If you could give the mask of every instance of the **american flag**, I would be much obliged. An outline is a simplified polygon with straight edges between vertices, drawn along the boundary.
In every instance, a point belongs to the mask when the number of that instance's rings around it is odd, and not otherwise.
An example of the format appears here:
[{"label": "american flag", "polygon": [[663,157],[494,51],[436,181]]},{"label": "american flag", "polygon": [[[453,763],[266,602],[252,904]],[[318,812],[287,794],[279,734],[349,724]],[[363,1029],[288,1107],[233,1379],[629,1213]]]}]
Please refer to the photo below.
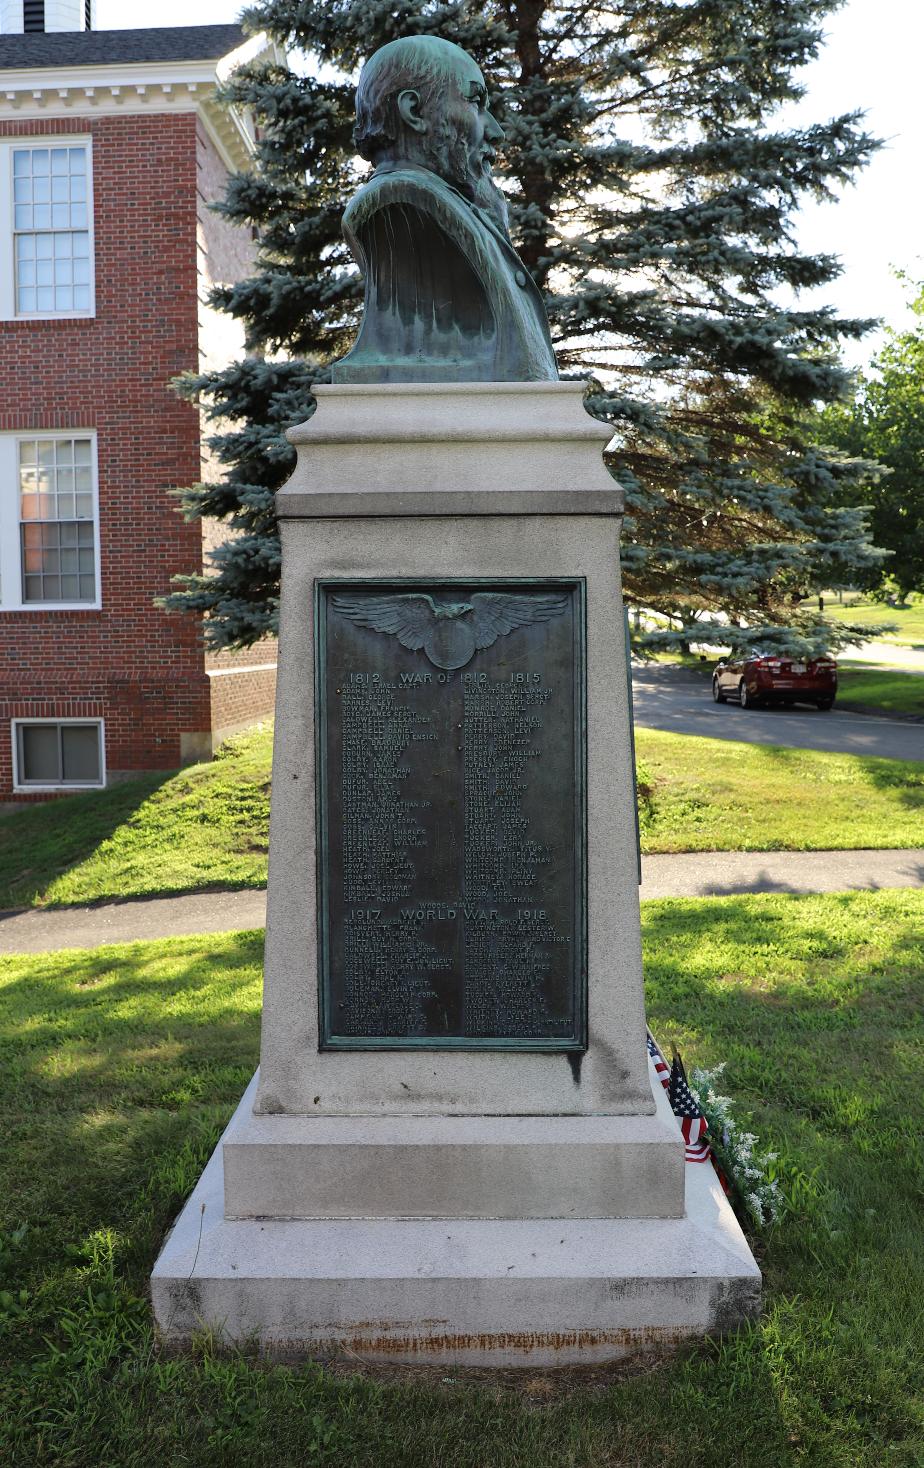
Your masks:
[{"label": "american flag", "polygon": [[678,1119],[685,1144],[685,1156],[687,1162],[703,1162],[711,1160],[711,1153],[707,1135],[707,1123],[689,1087],[682,1060],[676,1052],[672,1065],[668,1067],[664,1057],[649,1030],[647,1036],[647,1050],[652,1059],[655,1070],[668,1096],[672,1111]]}]

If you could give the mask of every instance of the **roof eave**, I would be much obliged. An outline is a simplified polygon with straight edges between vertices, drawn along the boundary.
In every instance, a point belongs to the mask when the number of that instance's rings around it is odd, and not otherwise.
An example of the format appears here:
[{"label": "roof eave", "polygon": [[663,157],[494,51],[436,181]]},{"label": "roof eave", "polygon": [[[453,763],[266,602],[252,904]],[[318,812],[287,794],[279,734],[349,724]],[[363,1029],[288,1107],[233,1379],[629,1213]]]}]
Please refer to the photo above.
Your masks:
[{"label": "roof eave", "polygon": [[262,58],[279,59],[279,47],[263,33],[259,33],[237,48],[216,58],[163,61],[117,61],[110,63],[79,64],[72,61],[66,65],[51,67],[0,68],[0,94],[10,90],[38,91],[71,86],[78,88],[118,84],[118,78],[130,77],[132,84],[173,80],[224,82],[240,65]]},{"label": "roof eave", "polygon": [[218,59],[163,62],[119,62],[108,65],[8,69],[0,72],[0,120],[13,117],[94,116],[104,113],[197,110],[229,169],[247,169],[255,151],[253,132],[239,109],[218,104],[214,90],[226,81],[240,65],[261,59],[278,60],[281,54],[278,45],[260,32]]}]

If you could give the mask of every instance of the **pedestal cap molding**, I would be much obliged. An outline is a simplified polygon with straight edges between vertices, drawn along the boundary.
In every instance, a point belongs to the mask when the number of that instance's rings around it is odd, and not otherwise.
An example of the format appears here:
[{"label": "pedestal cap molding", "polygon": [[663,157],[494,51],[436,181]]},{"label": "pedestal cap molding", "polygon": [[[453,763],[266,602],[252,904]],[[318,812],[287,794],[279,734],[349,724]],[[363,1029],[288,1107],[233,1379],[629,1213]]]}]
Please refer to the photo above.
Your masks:
[{"label": "pedestal cap molding", "polygon": [[352,443],[463,442],[504,441],[515,442],[584,441],[606,446],[613,436],[611,426],[592,417],[583,409],[584,382],[410,383],[318,385],[312,389],[319,405],[313,417],[286,431],[291,444]]},{"label": "pedestal cap molding", "polygon": [[281,519],[404,516],[571,514],[618,516],[623,513],[623,493],[604,466],[603,451],[612,436],[611,427],[590,416],[583,407],[584,382],[410,383],[321,385],[314,389],[318,408],[309,420],[287,431],[298,456],[295,472],[275,497],[277,512]]}]

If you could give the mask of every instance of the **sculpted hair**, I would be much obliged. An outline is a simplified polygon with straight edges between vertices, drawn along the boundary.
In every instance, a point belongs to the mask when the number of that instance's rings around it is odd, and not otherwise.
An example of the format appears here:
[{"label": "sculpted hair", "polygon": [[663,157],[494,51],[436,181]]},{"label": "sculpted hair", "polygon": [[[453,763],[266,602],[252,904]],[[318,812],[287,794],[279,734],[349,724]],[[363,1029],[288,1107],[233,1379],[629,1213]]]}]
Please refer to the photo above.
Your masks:
[{"label": "sculpted hair", "polygon": [[404,89],[417,91],[425,108],[435,94],[444,90],[449,79],[459,74],[460,59],[469,60],[465,52],[452,43],[432,36],[400,38],[387,44],[373,54],[362,68],[356,94],[356,124],[353,137],[357,152],[366,160],[374,163],[381,152],[397,141],[401,128],[396,98]]}]

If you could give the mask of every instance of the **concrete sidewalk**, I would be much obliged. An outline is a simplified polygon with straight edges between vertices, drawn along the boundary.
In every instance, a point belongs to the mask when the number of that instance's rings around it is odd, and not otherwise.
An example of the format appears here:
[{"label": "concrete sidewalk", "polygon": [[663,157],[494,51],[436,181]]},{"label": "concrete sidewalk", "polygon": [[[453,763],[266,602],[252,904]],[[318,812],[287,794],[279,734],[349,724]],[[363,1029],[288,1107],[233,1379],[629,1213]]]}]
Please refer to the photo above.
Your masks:
[{"label": "concrete sidewalk", "polygon": [[[706,896],[755,892],[815,892],[924,886],[924,849],[911,850],[753,853],[709,852],[644,857],[641,899]],[[0,913],[0,954],[37,952],[148,939],[259,928],[265,925],[266,892],[262,889],[133,900],[87,907]]]},{"label": "concrete sidewalk", "polygon": [[801,893],[924,886],[924,849],[907,850],[858,850],[791,852],[705,852],[643,857],[643,883],[639,893],[643,900],[672,897],[695,897],[771,891]]},{"label": "concrete sidewalk", "polygon": [[227,892],[209,892],[167,897],[133,899],[99,905],[0,913],[0,954],[48,951],[66,948],[89,948],[111,943],[258,928],[265,926],[266,892],[262,889]]}]

